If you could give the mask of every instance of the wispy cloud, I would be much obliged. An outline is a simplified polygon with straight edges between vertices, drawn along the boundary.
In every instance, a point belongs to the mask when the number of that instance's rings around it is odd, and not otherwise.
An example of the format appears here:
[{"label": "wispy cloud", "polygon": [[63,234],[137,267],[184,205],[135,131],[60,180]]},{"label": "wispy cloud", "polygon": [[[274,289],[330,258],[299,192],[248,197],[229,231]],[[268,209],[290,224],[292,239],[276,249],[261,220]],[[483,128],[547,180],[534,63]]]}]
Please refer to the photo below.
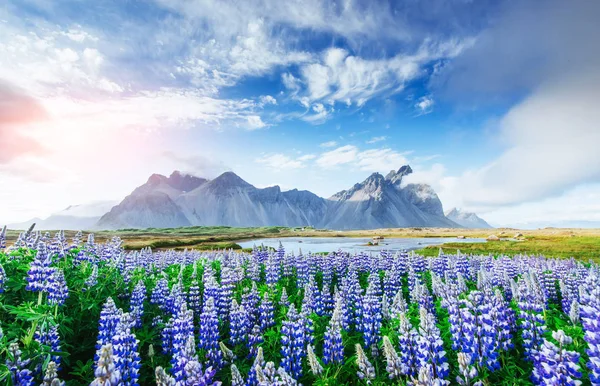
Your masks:
[{"label": "wispy cloud", "polygon": [[375,136],[377,137],[373,137],[365,142],[368,144],[373,144],[378,142],[385,141],[387,138],[387,136]]},{"label": "wispy cloud", "polygon": [[298,169],[306,167],[305,161],[312,159],[311,157],[307,158],[304,156],[296,158],[292,158],[286,155],[279,153],[275,154],[265,155],[255,160],[257,163],[262,164],[271,169],[276,170]]},{"label": "wispy cloud", "polygon": [[335,141],[326,141],[328,142],[324,142],[319,145],[320,147],[325,148],[335,147],[337,144],[337,142]]},{"label": "wispy cloud", "polygon": [[415,105],[415,108],[417,112],[417,115],[423,115],[431,113],[433,110],[434,102],[435,104],[434,99],[430,96],[424,96],[419,99]]}]

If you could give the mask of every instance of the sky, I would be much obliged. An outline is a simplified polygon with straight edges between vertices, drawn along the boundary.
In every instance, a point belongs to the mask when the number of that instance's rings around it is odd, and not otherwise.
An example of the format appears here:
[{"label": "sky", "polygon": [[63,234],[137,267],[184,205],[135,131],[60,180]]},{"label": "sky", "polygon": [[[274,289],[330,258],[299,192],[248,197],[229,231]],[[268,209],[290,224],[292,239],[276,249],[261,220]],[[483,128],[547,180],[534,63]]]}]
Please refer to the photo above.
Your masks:
[{"label": "sky", "polygon": [[308,189],[325,198],[362,180],[374,172],[386,173],[408,163],[415,171],[406,182],[431,184],[447,209],[455,207],[476,212],[495,226],[571,221],[600,221],[600,44],[600,1],[520,0],[339,1],[303,0],[143,0],[7,0],[0,9],[0,223],[46,216],[70,205],[123,198],[153,173],[170,174],[174,169],[210,179],[231,170],[257,187],[278,185],[283,189]]}]

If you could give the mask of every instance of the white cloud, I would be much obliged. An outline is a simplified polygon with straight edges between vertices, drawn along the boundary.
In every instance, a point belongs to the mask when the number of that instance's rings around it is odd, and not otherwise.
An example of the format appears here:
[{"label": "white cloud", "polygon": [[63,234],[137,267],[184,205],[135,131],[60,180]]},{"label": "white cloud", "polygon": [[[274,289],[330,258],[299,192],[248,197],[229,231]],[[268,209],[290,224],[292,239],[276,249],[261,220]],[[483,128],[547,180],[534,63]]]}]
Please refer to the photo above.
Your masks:
[{"label": "white cloud", "polygon": [[251,115],[246,118],[247,120],[247,128],[250,130],[254,130],[264,128],[268,126],[267,124],[263,122],[260,116],[256,115]]},{"label": "white cloud", "polygon": [[322,103],[313,104],[311,109],[313,113],[311,114],[301,116],[303,120],[312,124],[321,124],[325,122],[331,115],[334,111],[333,107],[329,108],[325,107]]},{"label": "white cloud", "polygon": [[335,149],[321,154],[316,160],[317,165],[323,168],[332,168],[341,165],[348,164],[352,162],[356,159],[358,152],[358,148],[354,146],[350,145],[346,145]]},{"label": "white cloud", "polygon": [[336,141],[326,141],[328,142],[321,143],[319,146],[323,148],[327,148],[334,147],[338,144],[337,143]]},{"label": "white cloud", "polygon": [[298,160],[301,161],[306,161],[314,159],[317,157],[315,154],[308,154],[298,157]]},{"label": "white cloud", "polygon": [[365,142],[368,144],[373,144],[379,142],[384,141],[388,138],[385,136],[375,136],[377,137],[373,137],[369,140]]},{"label": "white cloud", "polygon": [[356,165],[360,170],[372,172],[378,171],[381,172],[385,172],[393,169],[397,169],[403,165],[408,164],[408,161],[404,155],[388,148],[384,148],[380,149],[372,149],[364,151],[358,153],[357,158]]},{"label": "white cloud", "polygon": [[272,154],[270,155],[266,155],[260,158],[256,159],[256,162],[264,165],[272,169],[279,170],[294,169],[303,168],[306,166],[304,162],[308,159],[302,157],[295,159],[289,157],[283,154]]},{"label": "white cloud", "polygon": [[433,111],[434,99],[430,96],[424,96],[419,99],[415,105],[416,110],[418,115],[424,115],[429,113]]},{"label": "white cloud", "polygon": [[259,104],[262,108],[262,106],[271,105],[277,105],[277,101],[273,96],[269,95],[264,95],[259,97]]}]

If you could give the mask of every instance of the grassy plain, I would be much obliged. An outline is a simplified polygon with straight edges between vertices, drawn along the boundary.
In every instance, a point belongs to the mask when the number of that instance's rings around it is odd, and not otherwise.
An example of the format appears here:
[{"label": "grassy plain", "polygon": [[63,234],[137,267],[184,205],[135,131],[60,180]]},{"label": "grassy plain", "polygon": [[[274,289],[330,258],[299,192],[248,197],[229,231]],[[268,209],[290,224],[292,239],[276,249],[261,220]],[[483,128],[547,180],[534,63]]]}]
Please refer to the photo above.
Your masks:
[{"label": "grassy plain", "polygon": [[[592,259],[600,262],[600,229],[575,229],[547,228],[535,230],[521,230],[505,228],[476,230],[470,229],[435,228],[391,228],[372,230],[348,231],[337,231],[306,228],[269,227],[247,228],[236,228],[223,226],[209,227],[198,227],[172,228],[125,229],[116,231],[95,231],[96,241],[104,241],[118,235],[124,242],[125,249],[134,250],[149,247],[156,249],[172,248],[217,249],[231,248],[240,249],[236,241],[273,237],[369,237],[382,236],[386,238],[401,237],[447,237],[449,241],[441,246],[444,250],[454,253],[458,248],[462,253],[520,254],[540,254],[559,257],[574,257],[586,260]],[[453,241],[459,237],[469,237],[486,238],[491,235],[497,235],[501,240],[482,243],[457,243]],[[419,252],[429,255],[437,254],[440,246],[422,248]],[[8,241],[14,240],[18,233],[14,231],[8,231]],[[67,237],[72,237],[75,232],[66,232]]]}]

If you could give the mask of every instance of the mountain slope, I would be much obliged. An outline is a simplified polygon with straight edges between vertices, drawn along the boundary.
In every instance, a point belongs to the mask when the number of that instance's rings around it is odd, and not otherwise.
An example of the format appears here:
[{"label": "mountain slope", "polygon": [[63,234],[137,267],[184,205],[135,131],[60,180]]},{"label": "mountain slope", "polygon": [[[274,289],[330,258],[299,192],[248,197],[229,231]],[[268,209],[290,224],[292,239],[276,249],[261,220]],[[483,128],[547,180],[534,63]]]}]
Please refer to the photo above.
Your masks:
[{"label": "mountain slope", "polygon": [[446,213],[446,217],[450,219],[460,225],[466,228],[474,228],[478,229],[493,228],[484,220],[478,216],[474,213],[470,212],[465,212],[456,208],[454,208]]},{"label": "mountain slope", "polygon": [[409,165],[405,165],[397,171],[392,171],[384,178],[380,173],[374,173],[364,181],[327,199],[322,198],[308,191],[293,190],[282,192],[278,186],[261,189],[253,186],[232,172],[226,172],[211,181],[175,172],[169,177],[156,174],[151,176],[145,184],[137,188],[118,205],[98,221],[97,227],[110,229],[125,228],[172,227],[195,225],[220,225],[240,227],[261,226],[311,226],[335,229],[369,229],[385,227],[458,227],[459,225],[446,218],[439,198],[430,186],[421,184],[409,184],[403,187],[403,177],[413,172]]},{"label": "mountain slope", "polygon": [[98,201],[87,204],[69,206],[63,210],[52,214],[46,219],[35,218],[21,223],[9,224],[8,228],[12,229],[25,230],[29,228],[32,223],[36,223],[35,229],[40,230],[87,230],[92,229],[103,214],[110,210],[113,206],[119,203],[115,201]]}]

